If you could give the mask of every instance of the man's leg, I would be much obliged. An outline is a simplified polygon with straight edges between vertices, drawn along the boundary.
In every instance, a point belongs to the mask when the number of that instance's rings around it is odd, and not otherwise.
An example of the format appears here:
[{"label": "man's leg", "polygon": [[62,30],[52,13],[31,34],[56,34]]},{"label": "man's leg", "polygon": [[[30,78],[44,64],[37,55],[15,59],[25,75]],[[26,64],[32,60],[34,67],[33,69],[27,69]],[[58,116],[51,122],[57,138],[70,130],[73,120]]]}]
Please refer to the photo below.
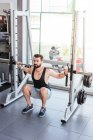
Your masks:
[{"label": "man's leg", "polygon": [[39,113],[39,117],[44,117],[45,116],[46,108],[46,102],[48,98],[48,89],[44,87],[43,86],[40,90],[40,94],[39,92],[42,103],[42,106]]},{"label": "man's leg", "polygon": [[29,85],[27,84],[23,86],[22,91],[27,103],[27,107],[22,110],[22,113],[27,113],[33,109],[33,104],[31,104],[30,96],[32,87]]},{"label": "man's leg", "polygon": [[27,84],[23,86],[22,91],[27,103],[27,105],[31,106],[30,93],[31,95],[31,86]]},{"label": "man's leg", "polygon": [[46,102],[48,98],[48,89],[44,87],[43,86],[40,90],[40,94],[39,92],[42,103],[42,107],[46,108],[44,107],[46,107]]}]

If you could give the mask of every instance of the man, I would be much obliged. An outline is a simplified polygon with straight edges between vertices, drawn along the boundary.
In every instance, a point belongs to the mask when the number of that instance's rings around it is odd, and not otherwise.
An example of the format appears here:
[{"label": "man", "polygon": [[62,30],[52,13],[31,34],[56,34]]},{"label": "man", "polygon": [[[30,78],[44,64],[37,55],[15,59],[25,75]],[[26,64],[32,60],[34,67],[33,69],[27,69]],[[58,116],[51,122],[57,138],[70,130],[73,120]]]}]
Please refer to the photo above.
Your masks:
[{"label": "man", "polygon": [[[64,73],[58,73],[51,69],[45,68],[43,65],[43,56],[39,54],[35,54],[34,57],[34,66],[33,66],[30,68],[22,67],[21,65],[21,68],[23,71],[32,75],[32,78],[34,86],[32,86],[28,84],[24,85],[22,89],[23,93],[27,103],[27,107],[22,110],[23,113],[26,113],[32,110],[33,110],[33,103],[32,105],[30,98],[30,94],[33,97],[40,98],[42,102],[42,106],[39,113],[39,117],[43,117],[45,115],[46,109],[46,102],[49,97],[50,99],[51,94],[51,90],[48,84],[48,81],[50,77],[51,76],[55,78],[64,78],[68,73],[68,69],[64,69]],[[20,62],[17,62],[17,64],[20,68]]]}]

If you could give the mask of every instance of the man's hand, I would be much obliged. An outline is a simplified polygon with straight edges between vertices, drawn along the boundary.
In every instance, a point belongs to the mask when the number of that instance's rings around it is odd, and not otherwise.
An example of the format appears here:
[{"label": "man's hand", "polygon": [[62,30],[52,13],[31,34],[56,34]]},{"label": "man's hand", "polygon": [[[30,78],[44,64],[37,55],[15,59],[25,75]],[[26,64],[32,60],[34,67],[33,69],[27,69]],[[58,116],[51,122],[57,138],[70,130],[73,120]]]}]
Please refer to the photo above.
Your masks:
[{"label": "man's hand", "polygon": [[68,75],[68,67],[66,65],[64,68],[64,72],[65,76]]},{"label": "man's hand", "polygon": [[22,62],[18,61],[16,61],[16,66],[17,64],[18,68],[21,68],[22,66]]}]

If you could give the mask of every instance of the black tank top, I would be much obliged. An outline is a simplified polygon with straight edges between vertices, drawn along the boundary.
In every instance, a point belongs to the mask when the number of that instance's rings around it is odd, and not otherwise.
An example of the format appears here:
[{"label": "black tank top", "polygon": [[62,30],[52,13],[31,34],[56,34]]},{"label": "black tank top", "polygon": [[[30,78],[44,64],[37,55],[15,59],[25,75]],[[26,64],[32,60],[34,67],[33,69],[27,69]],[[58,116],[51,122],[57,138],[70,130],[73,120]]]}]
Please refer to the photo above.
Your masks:
[{"label": "black tank top", "polygon": [[35,89],[36,88],[40,89],[41,87],[45,87],[50,89],[51,90],[48,84],[46,84],[44,78],[45,78],[45,74],[46,68],[44,68],[41,76],[39,80],[36,80],[34,77],[35,67],[32,72],[32,78]]}]

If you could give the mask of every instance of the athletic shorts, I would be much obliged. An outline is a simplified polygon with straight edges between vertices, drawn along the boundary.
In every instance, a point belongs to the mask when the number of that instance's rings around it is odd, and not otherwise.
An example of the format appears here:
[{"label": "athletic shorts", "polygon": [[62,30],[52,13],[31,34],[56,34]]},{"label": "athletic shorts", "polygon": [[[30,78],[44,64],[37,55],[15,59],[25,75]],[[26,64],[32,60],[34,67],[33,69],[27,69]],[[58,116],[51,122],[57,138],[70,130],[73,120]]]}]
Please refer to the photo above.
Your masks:
[{"label": "athletic shorts", "polygon": [[[40,89],[38,89],[33,86],[32,88],[31,97],[33,98],[40,99],[40,97],[39,93]],[[47,88],[48,90],[48,100],[50,98],[52,94],[51,90]]]}]

